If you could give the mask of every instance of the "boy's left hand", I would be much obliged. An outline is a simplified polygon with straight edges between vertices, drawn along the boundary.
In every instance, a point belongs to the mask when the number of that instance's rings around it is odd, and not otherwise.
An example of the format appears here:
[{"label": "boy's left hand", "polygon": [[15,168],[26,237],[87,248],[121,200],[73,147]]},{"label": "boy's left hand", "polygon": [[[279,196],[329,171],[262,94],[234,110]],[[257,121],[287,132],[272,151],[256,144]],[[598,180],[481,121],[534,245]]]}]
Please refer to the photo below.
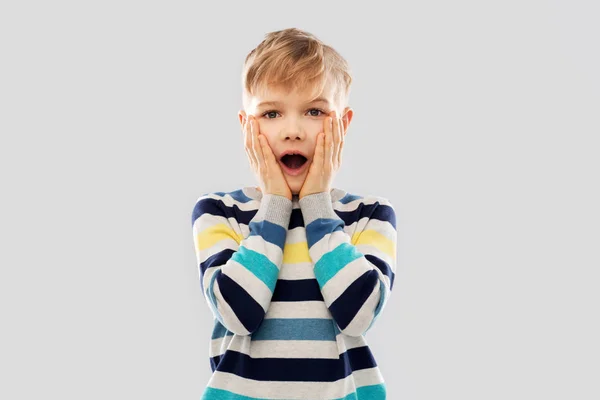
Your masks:
[{"label": "boy's left hand", "polygon": [[343,127],[341,119],[337,117],[336,112],[334,111],[329,114],[329,117],[324,119],[324,132],[319,133],[316,146],[313,160],[308,172],[307,176],[299,193],[299,199],[311,194],[330,191],[333,178],[341,166],[342,158],[342,152],[344,140]]}]

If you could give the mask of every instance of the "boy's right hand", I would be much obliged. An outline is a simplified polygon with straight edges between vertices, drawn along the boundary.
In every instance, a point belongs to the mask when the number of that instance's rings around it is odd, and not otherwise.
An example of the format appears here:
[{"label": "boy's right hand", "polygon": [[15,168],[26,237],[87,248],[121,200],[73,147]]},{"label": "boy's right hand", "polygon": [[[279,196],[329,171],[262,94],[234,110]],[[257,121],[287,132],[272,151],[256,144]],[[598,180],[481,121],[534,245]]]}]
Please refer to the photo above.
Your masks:
[{"label": "boy's right hand", "polygon": [[292,194],[285,178],[282,170],[275,157],[265,136],[259,133],[259,127],[257,122],[252,115],[248,115],[245,121],[243,132],[244,132],[245,150],[253,170],[258,179],[261,192],[266,193],[280,195],[292,200]]}]

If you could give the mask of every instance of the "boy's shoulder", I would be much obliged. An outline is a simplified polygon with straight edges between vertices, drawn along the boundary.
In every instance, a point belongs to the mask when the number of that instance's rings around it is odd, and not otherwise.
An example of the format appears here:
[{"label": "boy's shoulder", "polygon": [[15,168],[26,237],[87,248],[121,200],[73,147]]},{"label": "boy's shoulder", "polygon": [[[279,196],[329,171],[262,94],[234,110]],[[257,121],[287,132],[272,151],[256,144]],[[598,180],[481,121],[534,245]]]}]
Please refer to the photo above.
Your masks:
[{"label": "boy's shoulder", "polygon": [[369,205],[383,205],[388,206],[393,208],[391,201],[386,197],[381,195],[371,194],[360,194],[348,192],[346,191],[344,196],[340,200],[340,202],[347,204],[354,202],[358,204]]},{"label": "boy's shoulder", "polygon": [[217,201],[230,203],[232,200],[241,203],[245,203],[253,200],[252,195],[247,192],[247,187],[243,187],[227,191],[217,191],[205,192],[197,197],[194,203],[196,204],[201,201],[208,199],[212,199]]},{"label": "boy's shoulder", "polygon": [[[333,203],[338,203],[340,207],[348,209],[352,208],[365,207],[371,208],[375,206],[382,206],[389,207],[395,212],[394,206],[388,197],[376,194],[364,194],[352,192],[339,188],[333,188],[331,194]],[[247,203],[258,200],[262,197],[262,193],[252,186],[245,186],[235,188],[230,190],[205,192],[200,195],[196,200],[194,204],[195,206],[203,200],[209,200],[218,202],[230,207],[234,205],[243,206]]]}]

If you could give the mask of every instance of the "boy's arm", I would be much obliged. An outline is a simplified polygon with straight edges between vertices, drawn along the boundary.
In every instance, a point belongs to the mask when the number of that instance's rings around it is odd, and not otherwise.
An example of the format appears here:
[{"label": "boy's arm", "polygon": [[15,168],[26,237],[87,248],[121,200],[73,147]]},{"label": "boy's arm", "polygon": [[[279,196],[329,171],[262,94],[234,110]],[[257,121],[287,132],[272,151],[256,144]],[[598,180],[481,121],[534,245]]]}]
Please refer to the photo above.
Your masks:
[{"label": "boy's arm", "polygon": [[367,332],[380,314],[390,296],[396,270],[396,216],[394,208],[387,200],[380,198],[373,205],[365,205],[355,211],[363,214],[361,219],[356,218],[359,227],[363,225],[363,219],[368,218],[362,229],[357,229],[352,238],[344,231],[345,222],[334,212],[329,191],[304,196],[299,202],[305,223],[309,252],[314,265],[314,271],[325,302],[342,333],[352,336],[360,336]]},{"label": "boy's arm", "polygon": [[292,210],[292,202],[287,197],[271,194],[264,194],[258,210],[249,222],[249,236],[244,239],[241,234],[234,230],[228,219],[235,218],[233,207],[225,204],[222,199],[206,195],[197,200],[192,213],[193,236],[202,290],[206,300],[213,314],[225,328],[239,335],[248,335],[255,331],[262,321],[269,306],[278,277],[283,257],[283,251]]}]

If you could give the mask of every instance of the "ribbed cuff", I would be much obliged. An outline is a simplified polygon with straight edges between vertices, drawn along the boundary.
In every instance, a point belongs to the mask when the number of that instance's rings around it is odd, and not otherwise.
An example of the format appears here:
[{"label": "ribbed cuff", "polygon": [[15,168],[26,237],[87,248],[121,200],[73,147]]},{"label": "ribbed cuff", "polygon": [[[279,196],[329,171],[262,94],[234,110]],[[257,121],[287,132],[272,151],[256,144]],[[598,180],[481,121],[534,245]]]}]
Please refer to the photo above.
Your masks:
[{"label": "ribbed cuff", "polygon": [[304,222],[306,226],[317,219],[321,218],[336,219],[340,219],[333,209],[332,201],[330,192],[318,192],[320,193],[315,193],[305,196],[298,201],[301,209]]},{"label": "ribbed cuff", "polygon": [[286,229],[288,228],[292,212],[293,205],[291,200],[284,196],[267,193],[262,195],[259,208],[252,220],[254,222],[265,220],[280,225]]}]

